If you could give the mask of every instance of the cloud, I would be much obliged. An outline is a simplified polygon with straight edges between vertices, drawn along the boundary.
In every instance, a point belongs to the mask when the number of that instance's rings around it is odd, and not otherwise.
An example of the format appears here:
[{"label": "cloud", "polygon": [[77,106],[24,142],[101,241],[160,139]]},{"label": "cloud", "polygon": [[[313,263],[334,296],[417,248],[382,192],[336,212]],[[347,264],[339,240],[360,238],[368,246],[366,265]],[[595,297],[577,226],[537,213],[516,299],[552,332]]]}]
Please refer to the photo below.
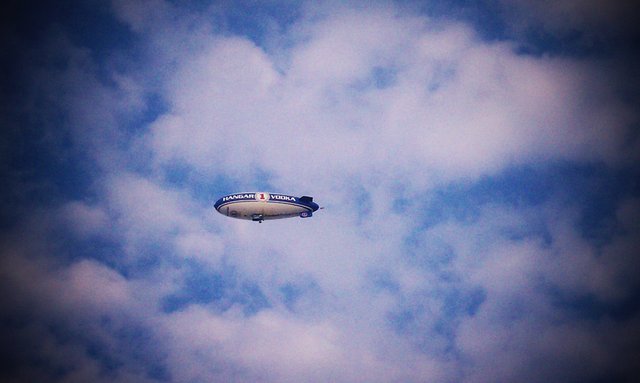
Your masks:
[{"label": "cloud", "polygon": [[[82,164],[83,171],[45,203],[33,200],[0,236],[1,337],[14,367],[1,375],[8,380],[69,381],[254,381],[269,382],[570,381],[625,379],[636,377],[638,286],[635,276],[639,207],[636,184],[622,180],[637,175],[632,128],[638,114],[621,96],[602,63],[586,57],[522,54],[518,40],[485,41],[469,23],[428,16],[387,3],[376,6],[301,6],[291,21],[265,17],[271,26],[262,40],[235,33],[233,23],[219,23],[226,8],[204,6],[197,11],[160,1],[113,2],[110,17],[128,27],[134,41],[105,61],[63,34],[52,37],[44,62],[63,62],[38,68],[34,102],[25,106],[47,133],[66,139],[29,145]],[[211,207],[218,195],[247,188],[313,195],[326,208],[307,220],[282,220],[257,224],[221,217]]]},{"label": "cloud", "polygon": [[[408,182],[425,185],[425,178],[454,179],[496,173],[508,166],[535,161],[617,161],[631,154],[621,150],[626,129],[635,117],[625,104],[612,102],[613,89],[604,81],[598,81],[596,66],[570,59],[522,56],[509,43],[485,43],[461,25],[439,24],[431,28],[427,21],[382,10],[363,12],[348,12],[300,27],[306,34],[287,53],[289,65],[279,69],[268,53],[244,38],[220,37],[190,59],[171,77],[169,95],[170,112],[159,118],[150,128],[148,140],[160,164],[180,160],[204,172],[212,172],[214,166],[223,166],[231,176],[255,175],[258,168],[289,184],[305,173],[324,179],[380,172],[391,168]],[[376,84],[382,72],[388,74],[387,84]]]},{"label": "cloud", "polygon": [[91,206],[81,202],[73,201],[62,207],[60,214],[60,216],[67,220],[69,225],[72,226],[72,231],[82,236],[96,235],[107,230],[109,226],[109,219],[105,211],[97,207]]},{"label": "cloud", "polygon": [[[168,331],[176,341],[176,351],[171,357],[177,373],[183,379],[207,380],[211,376],[233,379],[233,373],[246,374],[245,379],[292,381],[296,379],[316,380],[342,361],[339,349],[332,342],[334,330],[328,325],[302,323],[268,311],[264,311],[250,318],[232,310],[223,316],[218,316],[196,308],[174,314],[165,320]],[[218,368],[208,365],[207,360],[220,358],[221,353],[229,371],[217,372]],[[246,366],[251,366],[251,370],[246,371]],[[186,328],[184,323],[192,323]]]}]

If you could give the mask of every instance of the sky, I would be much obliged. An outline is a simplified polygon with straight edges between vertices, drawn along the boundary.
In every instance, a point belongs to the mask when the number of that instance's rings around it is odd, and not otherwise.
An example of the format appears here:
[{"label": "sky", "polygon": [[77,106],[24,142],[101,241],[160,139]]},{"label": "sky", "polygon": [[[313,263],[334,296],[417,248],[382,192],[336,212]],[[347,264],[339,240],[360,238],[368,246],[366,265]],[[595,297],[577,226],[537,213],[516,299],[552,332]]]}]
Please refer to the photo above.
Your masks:
[{"label": "sky", "polygon": [[[640,162],[640,60],[637,4],[597,0],[535,1],[263,1],[73,0],[65,2],[11,1],[1,7],[0,166],[0,381],[12,382],[633,382],[640,378]],[[254,222],[231,219],[216,213],[212,205],[220,196],[243,191],[265,191],[312,196],[323,208],[312,218]]]}]

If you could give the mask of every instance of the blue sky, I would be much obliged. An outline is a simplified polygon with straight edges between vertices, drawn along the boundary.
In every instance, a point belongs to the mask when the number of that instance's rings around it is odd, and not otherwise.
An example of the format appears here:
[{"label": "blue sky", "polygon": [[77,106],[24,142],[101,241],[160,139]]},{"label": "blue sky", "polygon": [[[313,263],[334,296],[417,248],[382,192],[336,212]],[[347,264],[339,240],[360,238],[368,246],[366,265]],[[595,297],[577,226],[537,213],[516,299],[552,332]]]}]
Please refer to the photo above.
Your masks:
[{"label": "blue sky", "polygon": [[[640,348],[640,284],[638,277],[640,194],[638,87],[637,6],[593,0],[555,3],[486,1],[338,2],[113,1],[53,3],[29,2],[5,6],[2,25],[0,170],[4,185],[0,190],[0,331],[3,381],[94,382],[631,382],[640,376],[636,361]],[[312,196],[325,209],[306,220],[293,219],[255,223],[229,219],[214,212],[213,203],[225,193],[260,190]]]}]

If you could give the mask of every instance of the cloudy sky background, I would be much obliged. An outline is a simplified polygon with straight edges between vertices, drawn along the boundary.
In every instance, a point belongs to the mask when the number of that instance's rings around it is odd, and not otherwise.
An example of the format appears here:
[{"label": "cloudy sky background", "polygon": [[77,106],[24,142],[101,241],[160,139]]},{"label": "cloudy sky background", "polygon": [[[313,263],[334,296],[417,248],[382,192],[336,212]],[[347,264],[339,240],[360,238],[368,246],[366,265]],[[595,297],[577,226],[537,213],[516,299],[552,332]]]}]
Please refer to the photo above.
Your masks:
[{"label": "cloudy sky background", "polygon": [[[56,3],[12,2],[3,6],[0,171],[2,175],[0,222],[0,381],[17,382],[624,382],[640,377],[640,283],[637,257],[640,253],[639,80],[637,6],[596,0],[552,2],[450,1],[380,2],[185,2],[112,0]],[[313,196],[324,209],[311,218],[259,223],[224,218],[212,209],[216,198],[247,189]]]}]

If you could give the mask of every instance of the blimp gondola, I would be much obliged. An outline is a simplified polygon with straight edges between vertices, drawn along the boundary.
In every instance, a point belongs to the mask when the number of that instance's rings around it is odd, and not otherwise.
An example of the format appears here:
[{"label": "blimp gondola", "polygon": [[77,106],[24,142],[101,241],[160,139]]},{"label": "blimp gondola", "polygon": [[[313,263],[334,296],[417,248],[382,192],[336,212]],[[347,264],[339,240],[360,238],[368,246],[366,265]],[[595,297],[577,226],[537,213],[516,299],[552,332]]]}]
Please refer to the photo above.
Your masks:
[{"label": "blimp gondola", "polygon": [[312,217],[313,213],[319,209],[319,205],[313,202],[313,197],[307,196],[297,197],[278,193],[256,192],[248,192],[244,193],[237,193],[224,196],[217,200],[213,207],[221,214],[233,218],[249,220],[260,222],[268,220],[297,217],[305,218]]}]

